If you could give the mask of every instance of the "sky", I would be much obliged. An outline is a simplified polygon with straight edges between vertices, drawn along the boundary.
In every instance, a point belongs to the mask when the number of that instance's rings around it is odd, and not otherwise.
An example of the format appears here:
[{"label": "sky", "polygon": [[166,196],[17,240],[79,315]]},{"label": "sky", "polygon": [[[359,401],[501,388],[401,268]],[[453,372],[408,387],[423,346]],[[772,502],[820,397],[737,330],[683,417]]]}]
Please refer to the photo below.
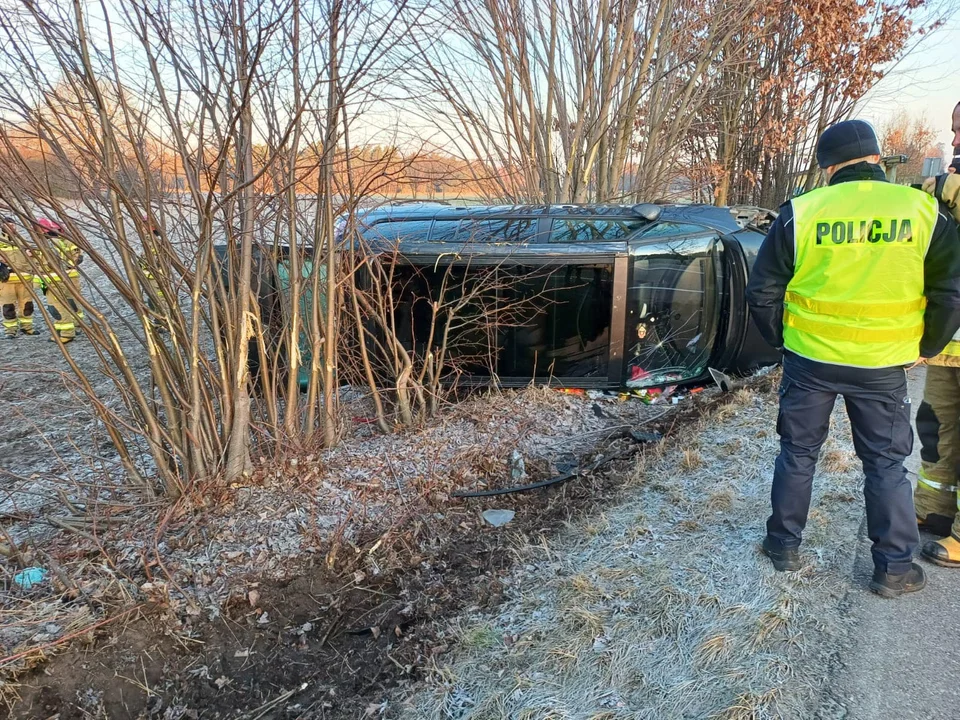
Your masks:
[{"label": "sky", "polygon": [[950,22],[923,39],[893,71],[873,88],[857,116],[880,125],[902,108],[913,118],[925,116],[933,129],[937,131],[937,142],[942,142],[948,155],[953,134],[950,130],[952,111],[960,100],[960,74],[956,65],[960,58],[960,16],[955,16]]}]

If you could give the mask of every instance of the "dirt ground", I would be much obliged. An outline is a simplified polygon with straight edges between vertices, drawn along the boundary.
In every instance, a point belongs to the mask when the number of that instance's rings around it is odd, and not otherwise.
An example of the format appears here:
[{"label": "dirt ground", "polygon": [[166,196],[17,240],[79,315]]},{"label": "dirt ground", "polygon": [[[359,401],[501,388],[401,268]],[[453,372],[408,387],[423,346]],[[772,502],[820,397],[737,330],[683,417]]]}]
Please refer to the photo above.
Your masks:
[{"label": "dirt ground", "polygon": [[[102,530],[100,550],[72,536],[51,535],[44,545],[65,574],[86,579],[76,593],[54,581],[5,600],[0,628],[6,657],[23,652],[16,665],[4,664],[3,696],[13,718],[433,718],[444,720],[534,718],[802,718],[815,716],[825,694],[826,668],[850,630],[842,606],[849,593],[850,547],[862,515],[860,474],[841,411],[821,462],[801,572],[776,575],[756,550],[768,501],[770,463],[776,453],[774,376],[733,393],[705,392],[674,405],[570,395],[539,389],[475,397],[448,409],[442,418],[406,435],[380,436],[358,422],[351,441],[321,457],[259,470],[248,486],[221,491],[214,511],[170,516],[158,544],[144,538],[157,531],[156,522]],[[621,458],[569,483],[532,493],[464,500],[451,496],[454,490],[509,486],[511,448],[521,448],[530,482],[560,472],[571,462],[623,454]],[[623,434],[625,426],[667,435],[664,442],[641,444]],[[516,513],[504,527],[492,527],[481,512],[495,508]],[[351,516],[349,499],[367,510],[362,518]]]}]

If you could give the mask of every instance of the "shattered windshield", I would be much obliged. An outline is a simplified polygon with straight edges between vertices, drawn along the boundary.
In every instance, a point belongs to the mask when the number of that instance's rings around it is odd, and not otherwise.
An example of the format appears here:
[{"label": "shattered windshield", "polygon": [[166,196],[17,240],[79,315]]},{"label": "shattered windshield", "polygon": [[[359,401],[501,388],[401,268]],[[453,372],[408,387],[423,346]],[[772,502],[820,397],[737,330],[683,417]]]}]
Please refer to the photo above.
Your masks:
[{"label": "shattered windshield", "polygon": [[718,276],[721,267],[717,259],[718,247],[714,237],[695,237],[631,247],[631,268],[626,344],[628,365],[626,384],[631,389],[676,383],[696,378],[704,373],[713,350],[719,315]]}]

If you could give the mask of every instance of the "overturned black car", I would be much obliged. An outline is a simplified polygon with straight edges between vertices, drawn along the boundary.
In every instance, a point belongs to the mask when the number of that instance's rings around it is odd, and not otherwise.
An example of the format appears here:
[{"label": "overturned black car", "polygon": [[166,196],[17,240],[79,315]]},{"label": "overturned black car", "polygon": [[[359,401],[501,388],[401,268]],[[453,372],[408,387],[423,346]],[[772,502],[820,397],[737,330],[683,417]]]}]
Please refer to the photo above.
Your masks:
[{"label": "overturned black car", "polygon": [[687,205],[582,206],[576,205],[455,207],[438,203],[399,204],[366,211],[359,216],[359,232],[369,253],[393,253],[397,261],[392,279],[403,289],[394,299],[397,331],[403,343],[419,354],[429,349],[418,344],[438,333],[425,331],[429,300],[441,284],[448,287],[472,273],[497,273],[495,309],[525,307],[521,320],[497,323],[493,338],[468,337],[477,330],[464,325],[460,347],[488,347],[460,367],[469,380],[516,386],[536,380],[583,388],[645,388],[707,380],[709,367],[740,373],[780,361],[779,353],[764,342],[750,319],[744,296],[747,278],[773,213],[762,209]]}]

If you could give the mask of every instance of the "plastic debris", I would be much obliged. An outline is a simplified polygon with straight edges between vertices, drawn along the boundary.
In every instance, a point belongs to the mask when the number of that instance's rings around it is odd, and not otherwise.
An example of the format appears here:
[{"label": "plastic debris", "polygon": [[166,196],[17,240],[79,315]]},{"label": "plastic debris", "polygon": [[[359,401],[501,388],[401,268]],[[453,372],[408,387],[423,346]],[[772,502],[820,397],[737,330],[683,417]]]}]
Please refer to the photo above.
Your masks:
[{"label": "plastic debris", "polygon": [[722,392],[729,392],[732,387],[732,378],[724,373],[713,368],[708,368],[710,374],[714,381]]},{"label": "plastic debris", "polygon": [[508,523],[513,520],[515,516],[515,512],[511,510],[501,509],[494,509],[483,511],[482,516],[486,522],[495,527],[500,527]]},{"label": "plastic debris", "polygon": [[511,454],[508,465],[509,466],[511,481],[515,483],[523,482],[527,476],[525,468],[525,463],[522,455],[518,449],[514,449]]},{"label": "plastic debris", "polygon": [[37,567],[30,567],[15,575],[14,580],[15,583],[25,589],[29,589],[34,585],[38,584],[44,581],[48,575],[48,571],[43,568]]}]

